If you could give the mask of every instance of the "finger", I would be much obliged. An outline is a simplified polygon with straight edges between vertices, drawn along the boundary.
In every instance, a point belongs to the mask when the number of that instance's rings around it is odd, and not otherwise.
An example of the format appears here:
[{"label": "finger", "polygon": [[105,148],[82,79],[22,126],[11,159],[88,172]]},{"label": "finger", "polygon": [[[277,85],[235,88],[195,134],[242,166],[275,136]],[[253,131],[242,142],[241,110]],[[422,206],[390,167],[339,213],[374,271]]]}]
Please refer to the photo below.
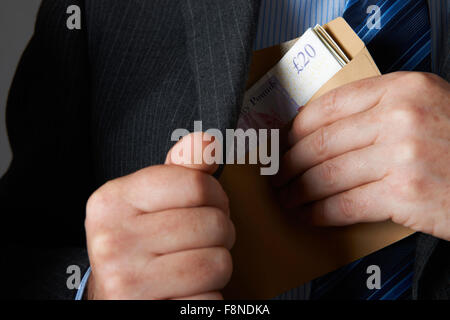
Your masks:
[{"label": "finger", "polygon": [[340,156],[326,161],[310,169],[280,190],[279,194],[281,203],[287,208],[293,208],[309,202],[316,201],[353,188],[375,181],[382,179],[387,173],[388,166],[386,162],[385,146],[371,146],[366,148],[346,153]]},{"label": "finger", "polygon": [[195,132],[184,137],[177,142],[168,153],[166,159],[165,164],[179,165],[187,168],[199,170],[212,175],[218,168],[219,164],[214,162],[216,156],[220,156],[222,153],[222,146],[219,140],[215,139],[215,137],[205,133],[199,132]]},{"label": "finger", "polygon": [[108,208],[105,212],[120,214],[129,214],[133,215],[141,213],[150,213],[165,210],[180,208],[187,208],[208,206],[209,207],[216,207],[224,211],[229,211],[227,195],[218,181],[210,175],[197,170],[189,169],[180,166],[166,165],[154,166],[143,169],[132,174],[109,182],[106,187],[110,190],[101,193],[97,200],[100,206]]},{"label": "finger", "polygon": [[219,292],[208,292],[210,293],[206,293],[193,296],[180,298],[172,299],[173,300],[223,300],[223,297],[221,293]]},{"label": "finger", "polygon": [[285,184],[294,177],[302,173],[306,170],[325,161],[350,151],[363,148],[374,143],[378,135],[380,128],[380,122],[373,121],[373,112],[368,111],[366,112],[357,114],[338,121],[330,125],[320,128],[302,139],[286,152],[282,158],[279,173],[273,180],[274,185],[278,187]]},{"label": "finger", "polygon": [[137,238],[141,239],[135,249],[156,254],[166,254],[180,251],[211,247],[223,247],[231,249],[235,241],[235,231],[233,223],[225,213],[219,209],[207,207],[202,207],[198,208],[187,208],[164,211],[148,215],[141,215],[137,216],[135,222],[130,225],[133,233]]},{"label": "finger", "polygon": [[396,74],[387,74],[389,75],[375,77],[357,81],[333,90],[308,104],[304,108],[295,119],[290,130],[288,139],[291,146],[302,138],[324,126],[328,125],[336,121],[357,113],[370,109],[378,104],[382,99],[387,90],[387,83],[390,80],[399,76]]},{"label": "finger", "polygon": [[232,265],[231,256],[228,250],[224,248],[217,247],[194,250],[184,251],[161,256],[153,260],[148,267],[143,271],[145,274],[145,279],[149,279],[148,283],[143,284],[144,288],[149,291],[147,295],[159,299],[164,299],[193,296],[206,292],[213,292],[223,289],[230,279],[232,271]]},{"label": "finger", "polygon": [[383,180],[364,185],[356,188],[333,196],[313,203],[307,206],[306,210],[308,214],[307,220],[312,224],[318,226],[341,226],[359,223],[384,221],[392,218],[392,213],[383,200],[387,197]]}]

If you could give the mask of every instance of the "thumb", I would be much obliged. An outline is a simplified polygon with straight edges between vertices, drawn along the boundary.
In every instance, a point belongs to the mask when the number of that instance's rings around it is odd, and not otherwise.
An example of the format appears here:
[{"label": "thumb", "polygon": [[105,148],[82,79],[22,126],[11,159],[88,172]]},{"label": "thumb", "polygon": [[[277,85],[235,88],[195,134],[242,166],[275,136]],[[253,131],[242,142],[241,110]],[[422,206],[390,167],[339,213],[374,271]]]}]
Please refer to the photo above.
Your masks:
[{"label": "thumb", "polygon": [[209,174],[213,174],[218,169],[219,165],[215,159],[221,159],[222,146],[218,140],[214,136],[201,132],[194,132],[180,139],[169,151],[166,157],[165,164],[168,165],[177,165],[192,169],[199,170]]}]

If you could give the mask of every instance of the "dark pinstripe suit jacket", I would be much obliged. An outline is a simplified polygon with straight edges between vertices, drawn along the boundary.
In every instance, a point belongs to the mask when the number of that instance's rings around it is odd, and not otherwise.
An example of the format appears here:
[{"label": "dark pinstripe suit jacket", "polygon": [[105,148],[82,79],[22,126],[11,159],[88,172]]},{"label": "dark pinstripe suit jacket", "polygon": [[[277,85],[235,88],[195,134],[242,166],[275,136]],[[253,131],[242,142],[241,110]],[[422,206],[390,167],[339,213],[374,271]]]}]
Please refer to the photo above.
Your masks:
[{"label": "dark pinstripe suit jacket", "polygon": [[[204,126],[224,129],[234,127],[244,90],[259,7],[259,0],[125,0],[44,0],[37,19],[35,33],[21,60],[10,93],[7,110],[7,126],[14,156],[10,168],[0,183],[0,210],[3,222],[2,243],[2,265],[9,267],[0,276],[7,281],[9,297],[34,298],[74,298],[75,292],[66,288],[66,267],[75,264],[85,270],[88,264],[84,236],[84,207],[89,194],[106,181],[147,166],[162,163],[170,145],[170,135],[174,128],[192,128],[194,120],[203,120]],[[448,298],[449,263],[449,243],[423,235],[418,244],[414,290],[415,297]],[[82,30],[69,31],[66,27],[66,8],[77,3],[83,10]],[[308,298],[307,286],[292,292],[284,297]]]}]

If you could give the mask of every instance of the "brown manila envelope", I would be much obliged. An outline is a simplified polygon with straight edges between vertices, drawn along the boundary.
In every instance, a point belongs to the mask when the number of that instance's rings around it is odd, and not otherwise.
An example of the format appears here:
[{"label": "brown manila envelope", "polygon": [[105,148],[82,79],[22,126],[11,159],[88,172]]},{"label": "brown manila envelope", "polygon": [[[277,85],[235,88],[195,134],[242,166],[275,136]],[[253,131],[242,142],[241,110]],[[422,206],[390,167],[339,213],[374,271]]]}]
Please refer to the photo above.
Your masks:
[{"label": "brown manila envelope", "polygon": [[[269,299],[389,245],[413,233],[410,229],[388,222],[361,224],[346,227],[318,228],[306,226],[292,220],[284,213],[274,197],[267,176],[261,176],[258,165],[227,164],[219,180],[230,198],[231,217],[236,227],[237,238],[232,253],[234,269],[231,281],[224,291],[224,297],[228,299]],[[342,18],[338,18],[325,25],[325,29],[334,39],[351,61],[345,66],[314,95],[312,100],[333,89],[356,80],[379,75],[379,71],[364,44]],[[265,74],[269,69],[277,63],[293,44],[295,40],[283,44],[254,52],[248,83],[248,88]]]}]

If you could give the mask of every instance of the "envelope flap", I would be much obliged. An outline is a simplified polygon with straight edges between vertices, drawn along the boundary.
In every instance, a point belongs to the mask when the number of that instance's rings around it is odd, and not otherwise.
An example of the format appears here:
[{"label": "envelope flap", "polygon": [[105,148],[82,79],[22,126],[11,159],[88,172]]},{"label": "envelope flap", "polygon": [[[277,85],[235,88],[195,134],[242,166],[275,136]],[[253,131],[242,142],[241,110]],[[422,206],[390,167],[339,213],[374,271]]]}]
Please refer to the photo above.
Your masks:
[{"label": "envelope flap", "polygon": [[344,52],[350,60],[356,57],[365,47],[364,43],[342,17],[336,19],[323,26],[324,28]]}]

